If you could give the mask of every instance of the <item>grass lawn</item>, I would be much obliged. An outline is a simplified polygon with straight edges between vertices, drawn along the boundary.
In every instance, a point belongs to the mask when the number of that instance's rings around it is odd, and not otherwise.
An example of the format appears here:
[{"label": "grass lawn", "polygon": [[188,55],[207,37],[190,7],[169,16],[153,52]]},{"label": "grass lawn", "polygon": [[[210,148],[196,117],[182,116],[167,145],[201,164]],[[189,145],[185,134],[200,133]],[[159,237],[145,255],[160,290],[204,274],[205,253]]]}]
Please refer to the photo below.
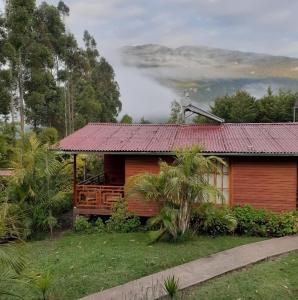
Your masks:
[{"label": "grass lawn", "polygon": [[198,299],[202,300],[223,299],[261,299],[263,300],[298,299],[298,253],[296,252],[272,261],[263,262],[242,271],[238,271],[210,281],[193,289],[190,293],[190,297],[184,296],[183,299]]},{"label": "grass lawn", "polygon": [[[51,299],[76,299],[83,296],[136,279],[149,274],[220,251],[240,245],[261,240],[260,238],[250,237],[240,237],[226,236],[214,238],[208,237],[196,237],[192,240],[178,244],[160,243],[148,245],[149,240],[146,233],[112,234],[88,234],[80,235],[69,232],[52,241],[48,240],[29,242],[22,247],[30,262],[28,269],[40,272],[50,272],[52,278],[51,293]],[[23,288],[18,291],[14,288],[14,292],[21,293],[24,299],[36,299],[32,290]]]}]

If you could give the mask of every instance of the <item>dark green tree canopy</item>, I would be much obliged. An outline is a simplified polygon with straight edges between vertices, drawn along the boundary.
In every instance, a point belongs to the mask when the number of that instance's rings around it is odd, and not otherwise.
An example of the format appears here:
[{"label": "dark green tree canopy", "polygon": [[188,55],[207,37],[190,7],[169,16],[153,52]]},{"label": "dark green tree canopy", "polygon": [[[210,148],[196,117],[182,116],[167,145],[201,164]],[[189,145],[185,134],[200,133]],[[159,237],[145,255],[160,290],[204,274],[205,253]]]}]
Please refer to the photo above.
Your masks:
[{"label": "dark green tree canopy", "polygon": [[[296,92],[279,90],[275,95],[270,87],[269,87],[266,95],[259,99],[255,98],[245,91],[237,91],[232,95],[227,95],[216,99],[214,104],[211,108],[211,112],[219,117],[224,118],[226,122],[238,123],[249,122],[288,122],[293,120],[293,108],[295,100],[298,98],[298,93]],[[196,123],[201,123],[203,119],[199,117],[194,119]]]},{"label": "dark green tree canopy", "polygon": [[75,37],[65,29],[65,18],[70,14],[70,9],[63,1],[59,1],[57,8],[43,1],[38,7],[35,0],[7,0],[4,14],[0,16],[0,113],[6,120],[10,114],[13,124],[16,116],[20,116],[21,129],[24,130],[25,123],[33,125],[36,131],[39,126],[54,127],[58,130],[60,135],[67,135],[91,121],[116,121],[117,116],[121,109],[120,95],[113,68],[99,53],[95,39],[87,30],[83,35],[84,47],[79,47]]}]

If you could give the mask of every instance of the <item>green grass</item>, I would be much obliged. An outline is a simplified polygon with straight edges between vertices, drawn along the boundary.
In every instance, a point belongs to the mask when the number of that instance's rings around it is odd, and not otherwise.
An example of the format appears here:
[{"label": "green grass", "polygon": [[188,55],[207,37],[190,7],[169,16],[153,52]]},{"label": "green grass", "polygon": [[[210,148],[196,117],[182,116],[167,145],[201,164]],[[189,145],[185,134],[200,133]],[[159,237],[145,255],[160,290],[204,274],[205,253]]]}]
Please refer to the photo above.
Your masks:
[{"label": "green grass", "polygon": [[[192,240],[177,244],[159,243],[152,245],[148,244],[149,240],[147,234],[141,233],[117,234],[82,234],[66,233],[61,237],[52,241],[48,240],[29,242],[22,247],[30,263],[27,270],[33,270],[37,272],[50,272],[52,279],[51,289],[52,299],[76,299],[83,296],[136,279],[149,274],[220,251],[240,245],[261,240],[260,238],[227,236],[214,238],[208,237],[196,237]],[[24,299],[36,299],[31,288],[23,288],[19,290],[13,289],[23,295]]]},{"label": "green grass", "polygon": [[275,260],[260,263],[245,270],[232,273],[210,281],[193,289],[188,297],[184,295],[183,299],[217,300],[220,299],[261,299],[263,300],[298,299],[298,253],[296,252],[285,257],[281,257]]}]

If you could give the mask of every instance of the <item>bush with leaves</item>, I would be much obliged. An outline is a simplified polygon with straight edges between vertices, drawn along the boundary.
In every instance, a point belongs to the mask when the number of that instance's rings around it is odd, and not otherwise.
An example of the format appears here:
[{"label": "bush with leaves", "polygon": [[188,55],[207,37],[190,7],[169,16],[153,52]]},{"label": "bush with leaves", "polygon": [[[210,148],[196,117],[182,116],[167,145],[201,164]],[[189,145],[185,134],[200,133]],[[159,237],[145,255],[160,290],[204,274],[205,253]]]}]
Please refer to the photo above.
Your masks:
[{"label": "bush with leaves", "polygon": [[141,225],[140,218],[136,216],[129,212],[127,208],[127,204],[124,199],[120,198],[114,205],[112,214],[108,221],[107,220],[106,225],[107,231],[114,232],[118,232],[125,233],[130,232],[137,231],[140,225]]},{"label": "bush with leaves", "polygon": [[77,232],[90,233],[92,232],[92,225],[88,220],[86,217],[81,216],[77,216],[75,220],[74,226],[74,230]]},{"label": "bush with leaves", "polygon": [[104,232],[106,231],[106,227],[104,222],[103,221],[100,217],[98,217],[95,222],[94,225],[94,231],[100,233]]},{"label": "bush with leaves", "polygon": [[18,221],[15,216],[9,215],[9,207],[10,205],[6,203],[2,203],[0,209],[0,274],[0,299],[1,295],[5,295],[13,297],[21,297],[8,289],[8,285],[19,285],[21,277],[26,264],[24,257],[22,253],[18,251],[16,247],[8,247],[8,244],[3,243],[8,237],[16,239],[20,236],[19,230]]},{"label": "bush with leaves", "polygon": [[255,209],[248,205],[241,207],[242,206],[237,206],[232,209],[233,214],[238,221],[238,225],[236,231],[239,234],[243,234],[261,236],[272,236],[277,237],[294,234],[298,233],[298,218],[295,212],[281,213],[275,213],[271,212],[261,209]]},{"label": "bush with leaves", "polygon": [[225,207],[217,207],[210,203],[206,203],[194,208],[192,215],[192,225],[194,230],[199,233],[202,233],[214,236],[219,235],[232,233],[236,230],[237,226],[237,220],[229,209]]},{"label": "bush with leaves", "polygon": [[17,143],[14,158],[11,165],[14,169],[14,175],[8,186],[8,201],[17,204],[31,219],[31,232],[35,232],[49,230],[51,231],[56,224],[56,220],[59,215],[69,209],[71,206],[70,196],[71,192],[71,177],[67,168],[64,167],[69,163],[56,153],[50,150],[48,144],[43,144],[37,139],[36,134],[24,134]]},{"label": "bush with leaves", "polygon": [[224,207],[220,207],[207,203],[194,208],[192,215],[192,227],[195,232],[214,236],[222,234],[236,233],[240,235],[244,235],[270,237],[277,237],[294,234],[298,234],[298,217],[295,212],[281,213],[275,213],[262,209],[256,209],[248,205],[242,207],[240,206],[236,206],[232,208]]}]

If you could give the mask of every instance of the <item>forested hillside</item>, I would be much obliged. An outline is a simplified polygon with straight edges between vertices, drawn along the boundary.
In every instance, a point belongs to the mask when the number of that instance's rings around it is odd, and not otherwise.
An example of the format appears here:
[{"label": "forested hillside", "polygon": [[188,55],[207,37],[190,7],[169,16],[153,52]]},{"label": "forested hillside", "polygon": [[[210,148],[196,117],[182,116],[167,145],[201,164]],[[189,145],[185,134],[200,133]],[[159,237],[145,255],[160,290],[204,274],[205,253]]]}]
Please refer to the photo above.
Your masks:
[{"label": "forested hillside", "polygon": [[67,135],[91,121],[114,121],[121,108],[119,88],[114,78],[114,72],[112,67],[99,53],[95,39],[85,30],[83,38],[83,47],[80,47],[78,42],[72,33],[65,29],[65,20],[71,12],[61,0],[56,7],[43,2],[38,7],[35,0],[7,0],[3,11],[0,17],[0,117],[6,121],[19,124],[23,132],[26,125],[30,125],[37,129],[42,126],[49,127],[55,127],[59,132],[61,136]]}]

